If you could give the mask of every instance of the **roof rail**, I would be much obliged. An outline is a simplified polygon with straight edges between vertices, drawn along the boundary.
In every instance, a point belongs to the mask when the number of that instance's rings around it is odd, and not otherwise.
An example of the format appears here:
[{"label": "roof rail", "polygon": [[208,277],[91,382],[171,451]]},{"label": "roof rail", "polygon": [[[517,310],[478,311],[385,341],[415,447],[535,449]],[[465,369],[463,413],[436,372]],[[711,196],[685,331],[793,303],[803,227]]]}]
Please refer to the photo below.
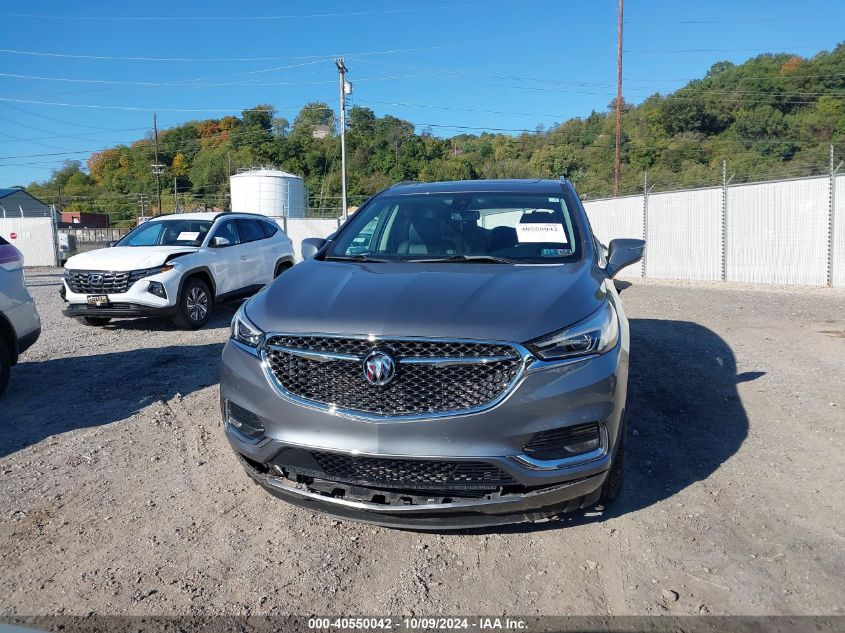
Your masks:
[{"label": "roof rail", "polygon": [[399,186],[413,184],[419,184],[419,181],[415,180],[404,180],[393,184],[388,187],[388,189],[393,188]]}]

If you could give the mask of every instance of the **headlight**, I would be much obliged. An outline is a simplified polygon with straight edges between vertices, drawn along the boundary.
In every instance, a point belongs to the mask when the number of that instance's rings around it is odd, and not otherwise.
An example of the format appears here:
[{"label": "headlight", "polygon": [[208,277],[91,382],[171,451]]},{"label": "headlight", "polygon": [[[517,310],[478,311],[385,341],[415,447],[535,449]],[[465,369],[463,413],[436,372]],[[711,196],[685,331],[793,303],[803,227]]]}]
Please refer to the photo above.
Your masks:
[{"label": "headlight", "polygon": [[175,266],[171,264],[166,264],[150,268],[131,271],[128,282],[133,283],[143,278],[165,272],[172,270]]},{"label": "headlight", "polygon": [[231,338],[236,341],[244,345],[255,348],[261,343],[264,333],[248,319],[245,312],[246,302],[240,306],[240,307],[234,316],[231,325]]},{"label": "headlight", "polygon": [[615,346],[618,340],[619,328],[618,317],[613,306],[609,301],[605,301],[603,305],[595,312],[584,320],[564,330],[537,339],[527,344],[528,349],[540,358],[546,360],[567,358],[590,354],[600,354],[610,350]]}]

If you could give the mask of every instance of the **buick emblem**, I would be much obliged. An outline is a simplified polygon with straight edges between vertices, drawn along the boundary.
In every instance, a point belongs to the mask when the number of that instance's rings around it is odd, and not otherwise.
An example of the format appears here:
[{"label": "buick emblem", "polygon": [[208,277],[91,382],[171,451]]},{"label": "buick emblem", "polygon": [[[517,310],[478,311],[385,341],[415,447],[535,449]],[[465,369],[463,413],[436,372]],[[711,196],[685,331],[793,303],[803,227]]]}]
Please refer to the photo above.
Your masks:
[{"label": "buick emblem", "polygon": [[88,282],[91,284],[97,285],[102,284],[103,280],[103,275],[99,274],[92,274],[88,276]]},{"label": "buick emblem", "polygon": [[382,351],[374,350],[363,360],[363,373],[366,380],[372,385],[381,386],[388,384],[393,380],[396,370],[396,362],[390,355]]}]

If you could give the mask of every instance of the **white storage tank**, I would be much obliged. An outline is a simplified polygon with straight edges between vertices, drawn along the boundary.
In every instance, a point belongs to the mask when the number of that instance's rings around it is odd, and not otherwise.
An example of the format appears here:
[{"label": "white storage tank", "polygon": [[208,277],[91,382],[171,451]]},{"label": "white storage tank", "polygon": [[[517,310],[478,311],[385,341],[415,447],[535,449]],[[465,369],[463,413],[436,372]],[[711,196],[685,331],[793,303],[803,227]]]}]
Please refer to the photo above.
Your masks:
[{"label": "white storage tank", "polygon": [[306,190],[303,179],[295,175],[279,170],[264,168],[241,172],[230,177],[232,212],[241,212],[256,213],[275,218],[287,217],[294,218],[304,218],[307,204]]}]

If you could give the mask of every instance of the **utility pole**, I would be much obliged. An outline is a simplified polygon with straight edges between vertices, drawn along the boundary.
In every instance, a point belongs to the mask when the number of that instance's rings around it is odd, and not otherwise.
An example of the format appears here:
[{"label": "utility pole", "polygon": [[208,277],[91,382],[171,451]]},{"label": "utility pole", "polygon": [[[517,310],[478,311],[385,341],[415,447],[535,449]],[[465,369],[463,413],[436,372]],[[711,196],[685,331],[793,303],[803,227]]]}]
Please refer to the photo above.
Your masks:
[{"label": "utility pole", "polygon": [[341,146],[342,193],[342,215],[344,222],[348,216],[347,191],[346,156],[345,134],[346,120],[346,98],[347,90],[351,93],[351,85],[346,80],[346,76],[348,69],[345,65],[343,58],[337,58],[336,63],[339,74],[340,96],[340,124]]},{"label": "utility pole", "polygon": [[622,79],[623,39],[623,6],[624,0],[619,0],[618,21],[617,71],[617,78],[616,117],[615,144],[614,175],[614,195],[618,196],[620,192],[621,166],[621,147],[622,125]]},{"label": "utility pole", "polygon": [[162,211],[160,177],[163,172],[164,166],[159,164],[158,147],[157,122],[156,114],[154,112],[154,137],[155,159],[155,163],[151,166],[156,177],[156,185],[157,193],[158,211],[157,215],[161,215]]},{"label": "utility pole", "polygon": [[178,201],[177,178],[178,177],[174,176],[174,212],[178,211]]}]

